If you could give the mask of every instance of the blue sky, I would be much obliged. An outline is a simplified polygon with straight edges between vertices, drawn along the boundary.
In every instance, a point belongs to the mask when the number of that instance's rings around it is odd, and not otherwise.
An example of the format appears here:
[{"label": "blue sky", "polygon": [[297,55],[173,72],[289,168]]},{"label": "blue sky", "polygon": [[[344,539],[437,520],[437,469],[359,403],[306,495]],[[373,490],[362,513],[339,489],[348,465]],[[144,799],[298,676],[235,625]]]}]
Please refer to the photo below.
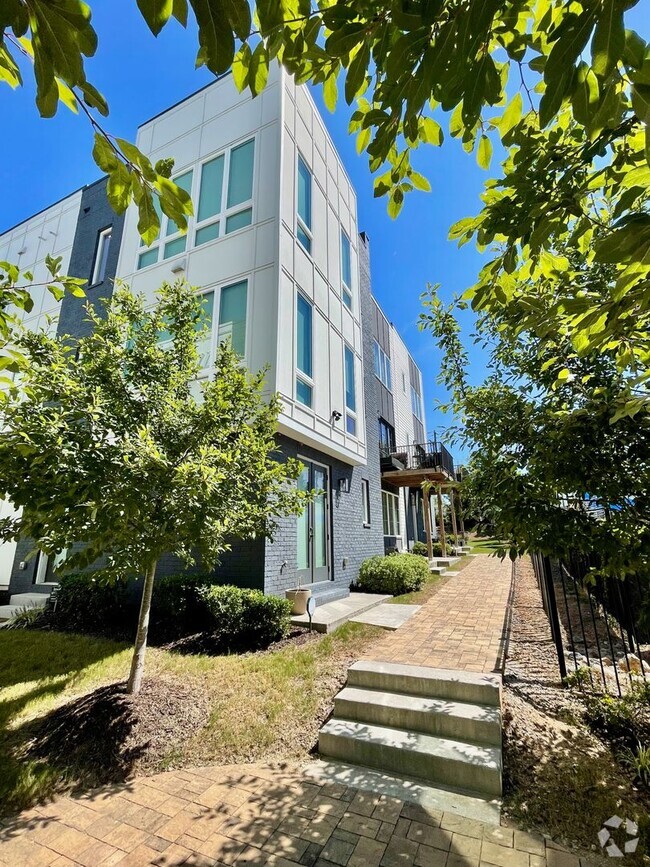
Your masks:
[{"label": "blue sky", "polygon": [[[401,216],[395,222],[387,216],[385,199],[374,200],[372,182],[365,157],[357,157],[353,140],[347,133],[349,110],[343,102],[333,116],[324,108],[318,90],[314,95],[357,191],[359,228],[368,232],[371,244],[373,290],[385,311],[405,339],[424,376],[428,430],[442,434],[451,421],[434,409],[436,398],[444,397],[435,382],[439,356],[432,338],[417,329],[417,320],[422,308],[419,298],[428,283],[441,283],[447,296],[463,290],[474,282],[482,260],[471,244],[460,249],[446,238],[449,226],[456,220],[479,211],[479,196],[487,175],[455,140],[447,140],[442,148],[421,148],[413,162],[431,181],[433,192],[409,194]],[[134,140],[137,125],[212,80],[206,69],[194,70],[195,33],[171,23],[156,40],[148,31],[132,0],[97,0],[92,5],[94,23],[101,39],[98,55],[87,63],[88,78],[108,97],[112,113],[104,124],[110,133]],[[4,85],[1,94],[4,157],[0,163],[0,232],[99,176],[90,154],[93,139],[87,121],[61,108],[56,118],[44,121],[37,116],[31,83],[21,91],[12,92]],[[480,381],[484,372],[484,355],[470,342],[471,313],[464,320],[466,342],[470,348],[472,380]]]}]

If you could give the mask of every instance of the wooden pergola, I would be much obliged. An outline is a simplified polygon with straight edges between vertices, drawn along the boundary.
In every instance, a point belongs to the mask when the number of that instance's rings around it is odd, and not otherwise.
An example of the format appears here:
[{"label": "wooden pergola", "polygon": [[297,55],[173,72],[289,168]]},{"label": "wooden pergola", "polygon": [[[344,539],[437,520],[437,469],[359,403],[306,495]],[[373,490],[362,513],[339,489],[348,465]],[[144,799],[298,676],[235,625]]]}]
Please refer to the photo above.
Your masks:
[{"label": "wooden pergola", "polygon": [[418,488],[422,491],[426,541],[429,560],[433,559],[433,545],[430,504],[430,494],[432,490],[436,491],[437,497],[439,528],[439,536],[443,557],[445,557],[447,548],[442,499],[444,493],[450,493],[450,507],[452,531],[456,547],[458,547],[458,526],[456,516],[455,502],[458,497],[460,527],[461,535],[464,535],[464,524],[462,516],[462,503],[457,481],[446,471],[440,469],[407,468],[384,471],[381,479],[397,487]]}]

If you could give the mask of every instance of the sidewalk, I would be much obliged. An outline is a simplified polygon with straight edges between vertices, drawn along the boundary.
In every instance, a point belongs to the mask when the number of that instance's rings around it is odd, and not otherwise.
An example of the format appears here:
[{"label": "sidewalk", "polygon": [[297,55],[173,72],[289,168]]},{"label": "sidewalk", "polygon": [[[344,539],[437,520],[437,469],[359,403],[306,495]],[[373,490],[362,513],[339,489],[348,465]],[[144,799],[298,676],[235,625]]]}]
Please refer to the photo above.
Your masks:
[{"label": "sidewalk", "polygon": [[507,634],[507,612],[512,580],[512,563],[508,560],[502,561],[486,555],[478,555],[451,579],[410,619],[405,627],[389,634],[366,655],[373,660],[477,672],[502,672]]},{"label": "sidewalk", "polygon": [[335,784],[319,785],[305,778],[300,768],[262,766],[208,767],[169,772],[73,798],[65,798],[23,813],[0,829],[0,864],[101,867],[153,865],[159,867],[245,865],[261,867],[442,867],[587,867],[579,859],[537,836],[444,813],[435,813],[419,806]]}]

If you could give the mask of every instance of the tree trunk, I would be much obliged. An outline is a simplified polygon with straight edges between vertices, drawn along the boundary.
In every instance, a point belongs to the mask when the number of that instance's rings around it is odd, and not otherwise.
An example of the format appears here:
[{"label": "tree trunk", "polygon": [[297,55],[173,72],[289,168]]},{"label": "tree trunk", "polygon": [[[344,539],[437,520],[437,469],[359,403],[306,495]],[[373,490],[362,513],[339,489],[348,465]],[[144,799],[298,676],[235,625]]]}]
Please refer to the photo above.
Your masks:
[{"label": "tree trunk", "polygon": [[444,516],[442,494],[442,490],[440,484],[437,487],[437,497],[439,517],[440,533],[440,542],[442,554],[442,557],[446,557],[446,541],[444,520]]},{"label": "tree trunk", "polygon": [[137,694],[140,690],[144,669],[144,663],[147,641],[151,604],[157,560],[154,560],[150,565],[145,575],[142,598],[139,615],[138,626],[127,689],[128,694]]},{"label": "tree trunk", "polygon": [[425,486],[423,486],[423,514],[425,527],[427,550],[427,555],[429,560],[433,559],[432,537],[431,518],[429,494],[429,489]]}]

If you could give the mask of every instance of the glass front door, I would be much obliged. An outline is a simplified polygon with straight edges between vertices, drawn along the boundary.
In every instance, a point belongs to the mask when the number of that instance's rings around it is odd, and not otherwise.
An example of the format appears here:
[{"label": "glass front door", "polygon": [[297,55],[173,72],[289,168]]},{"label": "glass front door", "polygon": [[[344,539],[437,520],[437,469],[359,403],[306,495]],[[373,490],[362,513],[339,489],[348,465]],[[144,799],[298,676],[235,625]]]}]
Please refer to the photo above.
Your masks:
[{"label": "glass front door", "polygon": [[329,472],[327,467],[313,462],[303,461],[304,467],[297,484],[302,491],[314,489],[320,492],[298,518],[297,557],[297,571],[302,585],[329,579]]}]

